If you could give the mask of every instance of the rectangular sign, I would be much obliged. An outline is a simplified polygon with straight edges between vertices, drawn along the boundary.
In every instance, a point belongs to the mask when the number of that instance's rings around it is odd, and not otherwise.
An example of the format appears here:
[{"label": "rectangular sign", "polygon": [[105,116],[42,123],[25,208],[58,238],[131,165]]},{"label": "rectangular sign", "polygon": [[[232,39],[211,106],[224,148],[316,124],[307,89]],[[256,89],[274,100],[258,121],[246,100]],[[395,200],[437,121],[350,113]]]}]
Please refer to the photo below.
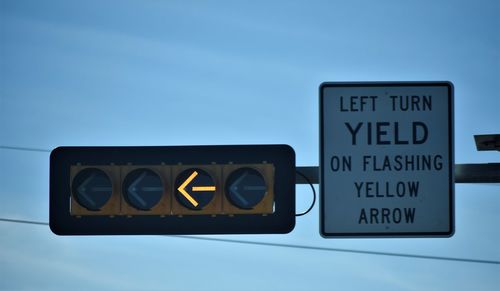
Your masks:
[{"label": "rectangular sign", "polygon": [[454,229],[453,199],[454,195],[453,112],[453,85],[449,82],[387,82],[337,83],[323,83],[320,87],[320,231],[323,237],[405,237],[452,236]]}]

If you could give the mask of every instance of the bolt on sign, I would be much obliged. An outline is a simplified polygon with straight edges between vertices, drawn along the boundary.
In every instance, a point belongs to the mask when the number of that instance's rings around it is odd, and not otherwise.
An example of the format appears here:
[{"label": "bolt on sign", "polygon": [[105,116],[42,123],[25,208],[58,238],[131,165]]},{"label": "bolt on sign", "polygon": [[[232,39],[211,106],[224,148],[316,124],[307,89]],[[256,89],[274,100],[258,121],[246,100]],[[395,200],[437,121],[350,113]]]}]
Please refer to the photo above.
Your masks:
[{"label": "bolt on sign", "polygon": [[453,110],[453,85],[449,82],[333,82],[321,84],[320,90],[320,232],[323,237],[450,237],[454,230],[454,199]]},{"label": "bolt on sign", "polygon": [[66,235],[79,234],[186,234],[261,233],[286,233],[293,229],[295,222],[295,154],[291,147],[284,145],[257,145],[253,146],[198,146],[176,147],[61,147],[54,150],[51,155],[50,194],[50,226],[54,233]]}]

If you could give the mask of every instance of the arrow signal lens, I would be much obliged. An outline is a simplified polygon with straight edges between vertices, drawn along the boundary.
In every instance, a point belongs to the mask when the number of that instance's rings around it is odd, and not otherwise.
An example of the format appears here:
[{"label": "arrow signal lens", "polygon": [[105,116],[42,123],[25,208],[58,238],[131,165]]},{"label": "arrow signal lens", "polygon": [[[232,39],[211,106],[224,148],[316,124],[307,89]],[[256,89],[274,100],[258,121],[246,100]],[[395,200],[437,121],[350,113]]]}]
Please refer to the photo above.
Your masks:
[{"label": "arrow signal lens", "polygon": [[78,204],[91,211],[99,211],[108,202],[112,195],[112,186],[109,176],[103,171],[96,168],[86,168],[79,172],[74,178],[72,182],[72,194]]},{"label": "arrow signal lens", "polygon": [[252,168],[245,167],[236,170],[229,175],[226,186],[226,196],[231,203],[241,209],[251,209],[253,208],[262,201],[267,192],[267,188],[266,183],[262,175],[256,170]]},{"label": "arrow signal lens", "polygon": [[183,171],[176,177],[176,198],[179,203],[185,207],[194,210],[200,210],[202,209],[211,202],[215,194],[216,188],[214,181],[210,175],[203,170],[194,168]]},{"label": "arrow signal lens", "polygon": [[136,169],[127,174],[123,183],[123,195],[128,204],[139,210],[149,210],[156,206],[161,199],[163,194],[163,190],[164,190],[162,181],[159,175],[155,172],[149,169],[142,168],[140,169]]}]

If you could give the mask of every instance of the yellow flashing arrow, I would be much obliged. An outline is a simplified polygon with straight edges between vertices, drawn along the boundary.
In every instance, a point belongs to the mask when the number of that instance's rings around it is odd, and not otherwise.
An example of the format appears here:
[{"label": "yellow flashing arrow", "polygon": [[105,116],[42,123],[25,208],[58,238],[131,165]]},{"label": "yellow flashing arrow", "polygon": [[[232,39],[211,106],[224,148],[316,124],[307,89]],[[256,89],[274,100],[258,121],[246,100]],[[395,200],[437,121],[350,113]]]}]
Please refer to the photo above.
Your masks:
[{"label": "yellow flashing arrow", "polygon": [[[178,188],[177,190],[195,207],[197,207],[199,203],[185,190],[186,186],[198,175],[198,171],[194,171]],[[204,191],[215,191],[217,187],[213,186],[193,186],[191,190],[197,192]]]},{"label": "yellow flashing arrow", "polygon": [[198,202],[191,196],[189,194],[185,189],[185,187],[199,174],[197,173],[199,172],[195,171],[179,186],[178,191],[195,207],[199,206],[198,205]]},{"label": "yellow flashing arrow", "polygon": [[216,189],[216,187],[214,186],[193,186],[192,189],[192,191],[198,192],[201,191],[215,191]]}]

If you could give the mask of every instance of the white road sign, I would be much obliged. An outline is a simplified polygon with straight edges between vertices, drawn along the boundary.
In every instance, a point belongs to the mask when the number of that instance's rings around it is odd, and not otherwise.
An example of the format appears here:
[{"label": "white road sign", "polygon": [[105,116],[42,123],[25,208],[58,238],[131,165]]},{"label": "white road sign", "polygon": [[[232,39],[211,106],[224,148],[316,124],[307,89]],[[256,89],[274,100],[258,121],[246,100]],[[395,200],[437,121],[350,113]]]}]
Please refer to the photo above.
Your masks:
[{"label": "white road sign", "polygon": [[320,231],[323,237],[404,237],[451,236],[454,230],[453,117],[453,85],[449,82],[364,82],[360,83],[323,83],[320,87]]}]

